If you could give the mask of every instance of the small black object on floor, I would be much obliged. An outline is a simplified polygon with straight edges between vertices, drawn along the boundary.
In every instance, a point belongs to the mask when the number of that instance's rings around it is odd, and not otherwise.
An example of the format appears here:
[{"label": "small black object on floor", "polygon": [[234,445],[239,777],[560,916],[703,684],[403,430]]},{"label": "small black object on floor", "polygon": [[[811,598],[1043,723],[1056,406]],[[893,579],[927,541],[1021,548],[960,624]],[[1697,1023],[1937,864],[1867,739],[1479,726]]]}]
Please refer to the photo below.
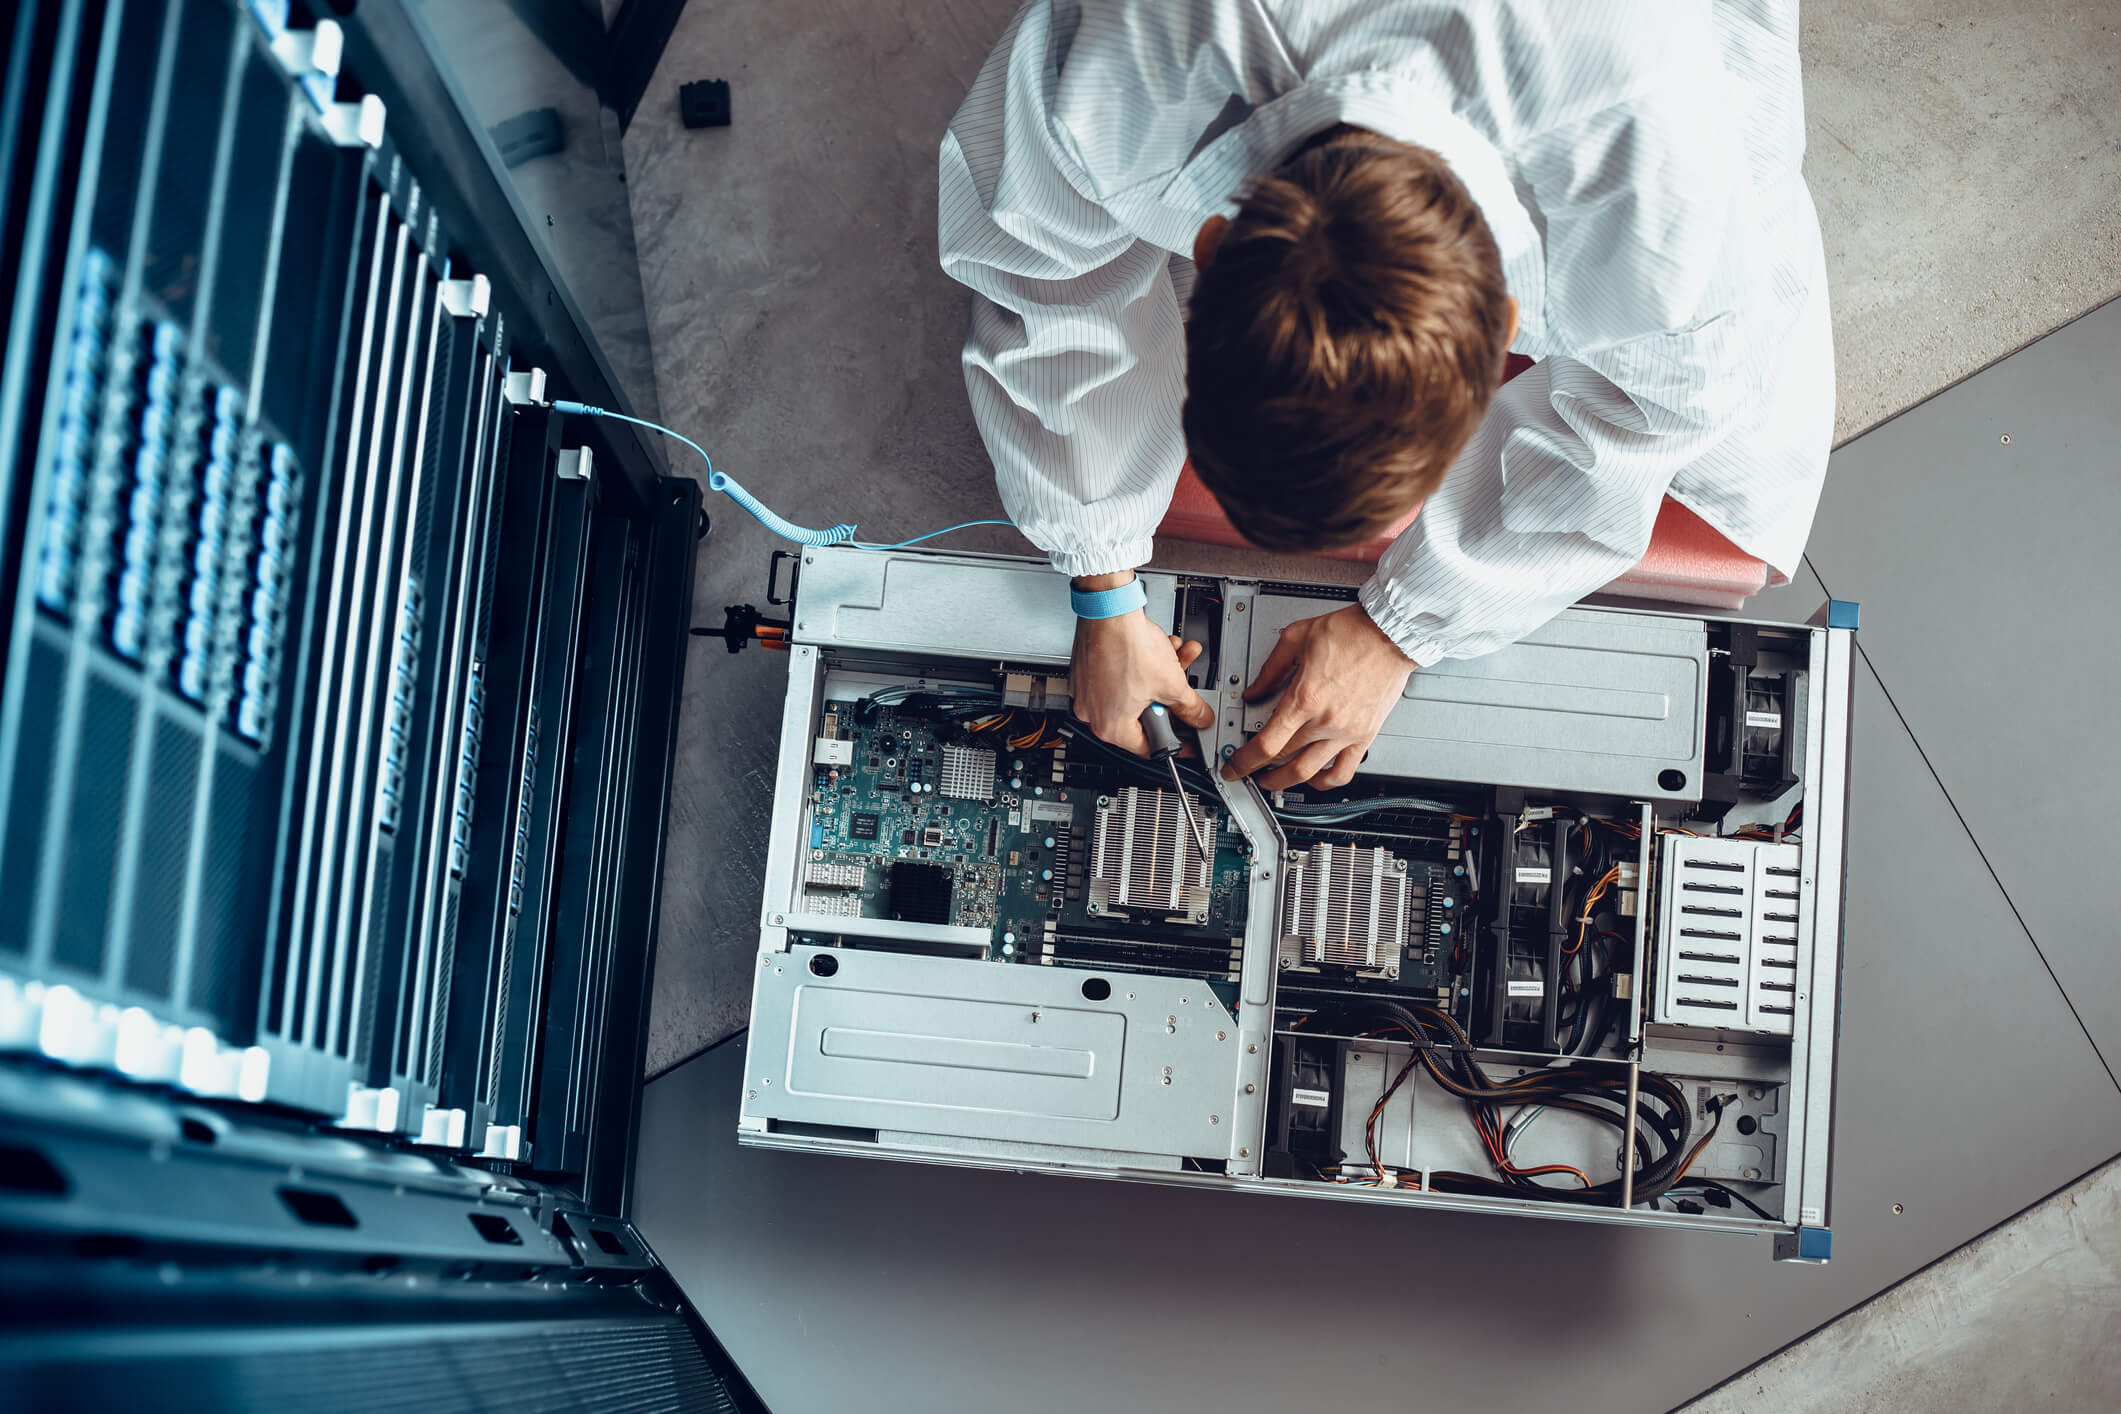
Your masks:
[{"label": "small black object on floor", "polygon": [[680,87],[679,94],[682,121],[686,128],[698,128],[728,126],[731,122],[731,105],[730,86],[727,80],[703,80],[684,84]]}]

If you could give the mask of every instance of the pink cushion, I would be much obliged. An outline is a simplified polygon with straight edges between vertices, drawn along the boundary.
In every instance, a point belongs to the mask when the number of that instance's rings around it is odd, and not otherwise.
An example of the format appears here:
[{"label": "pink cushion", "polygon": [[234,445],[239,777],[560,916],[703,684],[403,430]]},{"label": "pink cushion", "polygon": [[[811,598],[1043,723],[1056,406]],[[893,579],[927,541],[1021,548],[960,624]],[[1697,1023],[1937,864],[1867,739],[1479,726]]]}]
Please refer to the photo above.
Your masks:
[{"label": "pink cushion", "polygon": [[[1744,552],[1689,509],[1668,497],[1661,506],[1648,550],[1637,566],[1607,586],[1609,592],[1672,602],[1735,609],[1766,586],[1770,568]],[[1158,529],[1159,535],[1229,546],[1248,544],[1188,463],[1182,470],[1169,511]],[[1383,535],[1355,546],[1320,552],[1325,556],[1373,563],[1419,513],[1418,505]],[[1512,354],[1506,378],[1531,365]]]}]

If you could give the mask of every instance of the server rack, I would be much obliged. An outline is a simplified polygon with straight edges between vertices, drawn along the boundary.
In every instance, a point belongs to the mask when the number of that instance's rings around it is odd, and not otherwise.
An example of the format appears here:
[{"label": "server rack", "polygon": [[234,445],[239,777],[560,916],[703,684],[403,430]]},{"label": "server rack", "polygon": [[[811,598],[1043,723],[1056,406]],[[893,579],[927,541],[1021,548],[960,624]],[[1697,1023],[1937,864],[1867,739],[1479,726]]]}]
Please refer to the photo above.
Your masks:
[{"label": "server rack", "polygon": [[385,1392],[453,1408],[516,1403],[527,1388],[593,1407],[636,1400],[753,1408],[750,1392],[625,1221],[677,704],[703,514],[694,482],[664,477],[628,428],[561,416],[554,397],[619,404],[590,340],[514,215],[411,10],[380,0],[339,21],[267,0],[31,0],[12,14],[0,117],[0,316],[8,335],[0,394],[0,1117],[0,1375],[33,1406],[136,1400],[238,1408],[293,1396],[328,1407]]}]

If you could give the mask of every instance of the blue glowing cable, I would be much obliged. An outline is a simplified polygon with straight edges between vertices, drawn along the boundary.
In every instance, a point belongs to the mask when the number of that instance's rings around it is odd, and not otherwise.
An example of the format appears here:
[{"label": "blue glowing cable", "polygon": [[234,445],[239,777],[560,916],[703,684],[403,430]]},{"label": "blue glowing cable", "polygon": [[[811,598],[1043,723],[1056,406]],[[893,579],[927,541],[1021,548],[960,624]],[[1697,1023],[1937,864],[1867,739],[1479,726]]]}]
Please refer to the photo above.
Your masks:
[{"label": "blue glowing cable", "polygon": [[822,530],[808,529],[784,519],[732,478],[714,468],[711,458],[697,443],[674,430],[652,421],[569,400],[554,400],[552,409],[570,415],[611,418],[664,434],[686,445],[699,455],[708,468],[708,488],[728,496],[768,530],[794,542],[811,546],[854,544],[859,548],[885,550],[908,547],[958,530],[981,525],[997,525],[1015,528],[1013,522],[1002,520],[977,520],[964,522],[891,544],[869,544],[852,540],[858,527],[843,522]]}]

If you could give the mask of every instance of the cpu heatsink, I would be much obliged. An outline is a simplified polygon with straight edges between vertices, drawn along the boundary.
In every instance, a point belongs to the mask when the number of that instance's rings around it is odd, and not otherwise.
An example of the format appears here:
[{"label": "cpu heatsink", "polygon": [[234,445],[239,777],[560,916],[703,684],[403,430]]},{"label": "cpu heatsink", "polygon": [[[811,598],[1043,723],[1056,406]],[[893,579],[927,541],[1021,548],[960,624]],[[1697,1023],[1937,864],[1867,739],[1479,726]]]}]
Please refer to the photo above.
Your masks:
[{"label": "cpu heatsink", "polygon": [[[1212,860],[1202,856],[1187,826],[1183,803],[1175,792],[1129,787],[1098,800],[1093,837],[1087,907],[1092,914],[1127,912],[1151,913],[1199,924],[1206,921],[1210,903]],[[1215,829],[1211,813],[1208,829]]]},{"label": "cpu heatsink", "polygon": [[1325,844],[1285,856],[1282,907],[1281,956],[1300,958],[1302,965],[1330,964],[1368,972],[1396,975],[1408,933],[1410,894],[1407,862],[1384,848]]}]

